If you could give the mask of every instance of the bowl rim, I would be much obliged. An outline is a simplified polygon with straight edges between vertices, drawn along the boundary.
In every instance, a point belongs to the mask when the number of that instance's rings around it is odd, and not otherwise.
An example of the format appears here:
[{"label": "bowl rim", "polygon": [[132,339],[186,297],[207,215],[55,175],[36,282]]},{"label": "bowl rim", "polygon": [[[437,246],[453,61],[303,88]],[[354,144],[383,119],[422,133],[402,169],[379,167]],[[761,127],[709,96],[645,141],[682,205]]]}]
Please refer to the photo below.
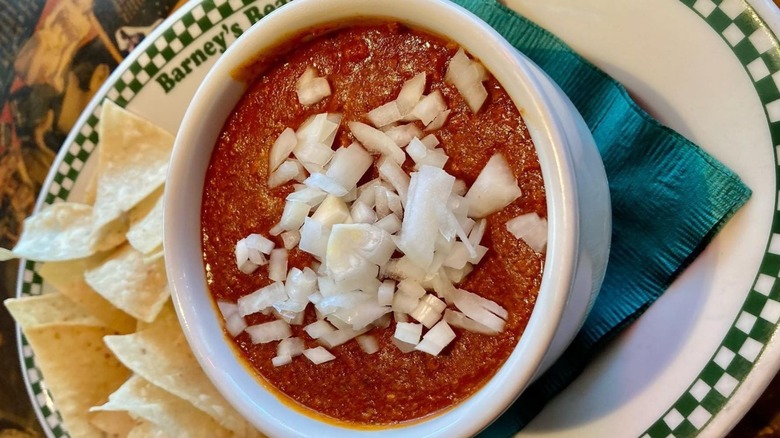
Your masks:
[{"label": "bowl rim", "polygon": [[[454,41],[483,62],[521,110],[537,150],[547,195],[549,230],[548,250],[539,295],[524,333],[507,360],[485,385],[465,400],[440,413],[401,425],[379,430],[376,434],[414,433],[420,436],[473,434],[487,426],[510,405],[535,376],[553,338],[563,313],[574,276],[579,238],[577,197],[574,187],[573,159],[567,152],[562,123],[553,110],[554,106],[526,65],[529,61],[521,55],[492,28],[468,11],[455,4],[438,0],[296,0],[257,22],[229,47],[207,74],[187,110],[177,135],[165,190],[164,223],[164,251],[174,305],[187,340],[201,366],[223,396],[259,429],[272,436],[304,434],[316,424],[318,434],[328,432],[336,434],[365,433],[364,429],[342,426],[334,422],[323,423],[309,413],[289,406],[289,401],[278,400],[276,393],[266,392],[277,401],[274,406],[264,406],[269,397],[259,397],[258,389],[267,392],[266,385],[248,370],[222,329],[220,318],[206,286],[200,247],[200,196],[193,202],[184,202],[196,186],[202,188],[207,165],[217,136],[226,118],[245,91],[245,85],[230,78],[230,72],[258,54],[303,31],[345,19],[370,18],[398,20]],[[291,415],[293,426],[278,420],[285,413]],[[423,23],[418,17],[437,17],[431,23]],[[248,378],[254,382],[254,388],[247,388]],[[459,32],[444,32],[448,27]]]}]

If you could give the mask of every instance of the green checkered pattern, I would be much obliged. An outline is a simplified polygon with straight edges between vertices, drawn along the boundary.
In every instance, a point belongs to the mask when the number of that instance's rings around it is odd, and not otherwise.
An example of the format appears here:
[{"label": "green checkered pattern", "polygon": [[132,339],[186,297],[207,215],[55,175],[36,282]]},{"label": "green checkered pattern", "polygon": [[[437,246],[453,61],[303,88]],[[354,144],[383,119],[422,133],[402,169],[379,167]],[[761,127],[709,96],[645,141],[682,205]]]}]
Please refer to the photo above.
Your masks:
[{"label": "green checkered pattern", "polygon": [[[124,107],[170,62],[185,48],[227,18],[249,6],[256,6],[264,16],[286,3],[284,0],[206,0],[199,4],[189,5],[190,9],[153,41],[143,43],[147,46],[131,62],[122,75],[114,80],[104,97]],[[67,200],[82,169],[98,144],[98,123],[102,105],[98,105],[86,121],[78,129],[58,167],[51,184],[46,187],[44,205],[49,205]],[[20,332],[19,339],[20,353],[22,357],[28,381],[35,396],[34,401],[44,428],[56,437],[68,437],[60,417],[39,370],[35,364],[34,355],[25,337]],[[39,295],[43,288],[43,279],[37,274],[36,263],[27,262],[24,269],[21,290],[22,296]]]},{"label": "green checkered pattern", "polygon": [[[642,438],[688,437],[697,435],[726,404],[750,371],[777,327],[780,316],[780,289],[778,279],[780,271],[780,215],[776,205],[772,228],[772,235],[755,281],[739,313],[720,346],[685,393],[646,431]],[[780,145],[780,51],[777,40],[754,10],[742,0],[681,0],[712,27],[732,50],[752,81],[765,111],[773,144]],[[780,181],[780,173],[776,173],[776,181]]]},{"label": "green checkered pattern", "polygon": [[[777,326],[780,314],[780,213],[776,210],[772,226],[773,233],[756,279],[737,318],[712,358],[687,390],[644,434],[643,438],[696,436],[725,405],[752,368]],[[679,0],[701,17],[723,38],[747,72],[765,109],[773,144],[780,146],[780,53],[778,42],[752,8],[741,0]],[[146,47],[112,85],[105,97],[124,107],[171,61],[184,49],[225,19],[251,5],[259,8],[264,15],[284,4],[283,0],[270,1],[244,0],[207,0],[195,5]],[[98,143],[97,127],[100,111],[99,105],[80,129],[71,143],[45,196],[45,204],[66,200],[82,168]],[[24,365],[42,419],[54,437],[63,437],[67,435],[34,361],[34,355],[22,335],[20,345]],[[42,280],[37,274],[34,262],[27,262],[23,275],[22,295],[41,294]]]}]

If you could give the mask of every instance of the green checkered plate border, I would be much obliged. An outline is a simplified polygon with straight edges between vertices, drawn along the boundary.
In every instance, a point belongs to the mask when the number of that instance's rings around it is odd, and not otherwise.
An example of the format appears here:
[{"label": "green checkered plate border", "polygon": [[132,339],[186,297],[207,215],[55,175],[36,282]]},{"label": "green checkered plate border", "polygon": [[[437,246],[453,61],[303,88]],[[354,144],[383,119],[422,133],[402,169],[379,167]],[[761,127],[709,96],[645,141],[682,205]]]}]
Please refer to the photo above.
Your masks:
[{"label": "green checkered plate border", "polygon": [[[140,47],[118,67],[93,100],[66,141],[51,170],[36,208],[68,199],[98,141],[96,127],[99,121],[100,103],[106,97],[125,107],[148,85],[165,74],[164,69],[191,44],[216,27],[221,27],[228,33],[227,18],[252,8],[253,20],[261,18],[284,4],[285,0],[206,0],[185,5],[143,41]],[[721,344],[698,375],[664,414],[649,426],[641,438],[683,437],[696,436],[721,412],[750,373],[778,329],[780,318],[780,214],[776,207],[771,228],[772,233],[753,285]],[[753,8],[743,0],[678,0],[709,25],[712,30],[718,33],[748,74],[763,107],[773,144],[780,145],[780,42]],[[34,355],[23,335],[19,333],[20,356],[29,392],[43,428],[49,436],[64,437],[68,436],[35,362]],[[37,273],[36,264],[28,261],[20,267],[18,295],[23,296],[41,294],[45,286]],[[775,188],[780,178],[775,150]]]}]

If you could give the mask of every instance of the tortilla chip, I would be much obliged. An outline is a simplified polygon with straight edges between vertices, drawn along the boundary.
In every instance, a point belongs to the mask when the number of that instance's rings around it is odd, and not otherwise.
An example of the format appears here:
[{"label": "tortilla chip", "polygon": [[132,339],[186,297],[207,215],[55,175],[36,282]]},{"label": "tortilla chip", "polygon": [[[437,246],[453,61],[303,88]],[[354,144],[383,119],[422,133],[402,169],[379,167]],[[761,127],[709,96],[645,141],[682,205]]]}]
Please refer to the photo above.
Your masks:
[{"label": "tortilla chip", "polygon": [[134,428],[129,431],[127,438],[169,438],[167,434],[155,425],[146,421],[141,421],[136,424]]},{"label": "tortilla chip", "polygon": [[95,219],[95,228],[92,236],[94,244],[104,244],[108,235],[115,233],[126,225],[126,213],[152,193],[164,183],[174,139],[173,135],[151,123],[123,109],[109,100],[105,100],[102,107],[99,135],[100,136],[97,190],[94,209]]},{"label": "tortilla chip", "polygon": [[77,259],[90,256],[96,252],[90,245],[90,237],[93,226],[93,208],[89,205],[67,202],[60,202],[47,207],[24,220],[23,232],[12,252],[18,256],[38,261],[56,261]]},{"label": "tortilla chip", "polygon": [[168,298],[169,293],[163,259],[149,264],[144,264],[143,255],[127,243],[110,255],[104,263],[97,267],[86,271],[84,276],[88,285],[116,307],[137,319],[147,322],[152,322]]},{"label": "tortilla chip", "polygon": [[104,326],[103,322],[92,315],[85,309],[72,301],[65,295],[57,293],[6,299],[4,303],[10,314],[23,330],[33,327],[53,323],[76,322],[87,325]]},{"label": "tortilla chip", "polygon": [[166,391],[188,402],[211,417],[222,426],[243,437],[258,436],[257,431],[233,409],[230,405],[220,394],[205,374],[192,354],[171,306],[166,306],[160,317],[144,330],[133,334],[120,336],[107,336],[104,341],[122,363],[138,375]]},{"label": "tortilla chip", "polygon": [[115,392],[109,396],[109,401],[101,406],[93,407],[91,411],[126,411],[132,416],[146,420],[154,424],[171,437],[196,437],[200,436],[217,437],[228,437],[232,436],[231,432],[219,426],[211,417],[204,415],[189,403],[173,395],[154,385],[137,375],[134,375]]},{"label": "tortilla chip", "polygon": [[44,281],[82,307],[92,315],[98,318],[107,326],[114,328],[120,333],[128,333],[133,331],[135,327],[135,319],[117,308],[96,292],[86,283],[84,276],[86,270],[99,265],[104,259],[104,255],[97,255],[89,258],[70,261],[44,263],[38,271]]},{"label": "tortilla chip", "polygon": [[65,425],[70,435],[76,437],[102,437],[102,432],[90,423],[89,407],[100,404],[128,378],[130,373],[111,353],[101,340],[105,336],[117,333],[110,328],[74,323],[54,323],[30,327],[23,330],[35,354],[35,361],[43,376]]},{"label": "tortilla chip", "polygon": [[163,209],[163,191],[162,187],[130,211],[129,216],[130,227],[126,235],[128,242],[136,249],[144,254],[149,254],[162,245]]},{"label": "tortilla chip", "polygon": [[[89,205],[94,205],[96,199],[97,193],[97,173],[92,173],[86,185],[84,193],[82,203]],[[93,153],[93,155],[100,153],[100,147],[97,147]]]},{"label": "tortilla chip", "polygon": [[128,413],[120,411],[104,411],[91,413],[91,424],[105,433],[106,438],[120,438],[127,437],[131,430],[136,427],[136,422]]},{"label": "tortilla chip", "polygon": [[164,257],[164,253],[163,246],[161,245],[148,254],[147,253],[144,257],[144,262],[145,264],[149,264],[161,259]]},{"label": "tortilla chip", "polygon": [[11,260],[19,257],[11,251],[5,248],[0,248],[0,261],[4,261]]}]

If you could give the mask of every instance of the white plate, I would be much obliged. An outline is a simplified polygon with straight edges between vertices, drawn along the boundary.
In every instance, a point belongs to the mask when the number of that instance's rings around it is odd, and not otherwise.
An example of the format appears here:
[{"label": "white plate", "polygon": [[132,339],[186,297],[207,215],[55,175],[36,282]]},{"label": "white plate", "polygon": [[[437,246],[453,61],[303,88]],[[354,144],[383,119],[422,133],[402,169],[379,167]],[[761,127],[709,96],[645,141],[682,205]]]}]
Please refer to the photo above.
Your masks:
[{"label": "white plate", "polygon": [[[660,436],[723,435],[743,416],[780,367],[780,343],[772,340],[780,318],[780,225],[778,207],[776,144],[780,146],[780,46],[775,35],[780,27],[780,15],[769,0],[681,0],[544,0],[509,0],[507,4],[562,38],[581,54],[625,84],[640,104],[659,119],[691,139],[739,174],[754,193],[751,199],[663,296],[598,357],[574,383],[548,405],[520,435],[571,436]],[[186,4],[156,30],[115,71],[79,120],[58,156],[39,199],[38,208],[57,199],[79,200],[95,163],[89,157],[95,146],[98,103],[106,96],[175,133],[194,91],[219,52],[255,19],[282,4],[284,0],[211,0]],[[25,341],[21,339],[20,355],[30,394],[44,428],[51,437],[66,435]],[[46,287],[29,261],[20,268],[19,295],[38,294]]]}]

